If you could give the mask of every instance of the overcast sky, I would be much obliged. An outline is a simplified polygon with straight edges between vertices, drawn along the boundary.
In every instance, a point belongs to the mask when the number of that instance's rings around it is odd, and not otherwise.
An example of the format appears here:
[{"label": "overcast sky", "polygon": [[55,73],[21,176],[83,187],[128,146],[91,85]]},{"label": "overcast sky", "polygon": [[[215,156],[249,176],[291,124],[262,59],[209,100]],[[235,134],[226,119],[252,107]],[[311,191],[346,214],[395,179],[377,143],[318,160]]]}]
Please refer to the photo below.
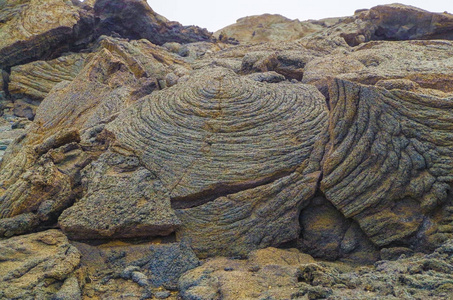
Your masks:
[{"label": "overcast sky", "polygon": [[[213,32],[226,26],[235,23],[237,19],[246,16],[268,13],[280,14],[291,19],[298,19],[302,21],[309,19],[320,19],[328,17],[352,16],[355,10],[363,8],[370,8],[376,5],[394,3],[390,1],[369,0],[355,1],[344,0],[340,1],[328,0],[311,1],[305,0],[223,0],[219,1],[211,0],[147,0],[152,9],[163,16],[172,21],[177,21],[185,25],[196,25],[205,28]],[[407,0],[399,3],[411,5],[433,12],[442,12],[447,11],[453,14],[453,0]]]}]

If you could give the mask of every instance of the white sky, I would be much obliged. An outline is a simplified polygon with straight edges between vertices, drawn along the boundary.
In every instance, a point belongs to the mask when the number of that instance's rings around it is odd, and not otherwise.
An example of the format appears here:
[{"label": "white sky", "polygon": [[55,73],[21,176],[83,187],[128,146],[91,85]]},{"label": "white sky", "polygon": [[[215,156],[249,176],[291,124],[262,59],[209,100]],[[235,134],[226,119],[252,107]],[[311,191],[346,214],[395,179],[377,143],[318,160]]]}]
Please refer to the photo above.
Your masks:
[{"label": "white sky", "polygon": [[[299,0],[223,0],[219,1],[211,0],[147,0],[152,9],[163,16],[172,21],[177,21],[185,25],[196,25],[213,32],[226,26],[235,23],[237,19],[247,16],[267,13],[280,14],[288,18],[293,19],[305,20],[310,19],[320,19],[330,17],[352,16],[355,10],[365,8],[370,8],[377,5],[395,3],[391,1],[367,0],[360,1],[356,0],[352,1],[344,0],[337,1],[333,0],[319,0],[317,1]],[[418,7],[433,12],[442,12],[447,11],[453,14],[453,0],[401,0],[401,3]]]}]

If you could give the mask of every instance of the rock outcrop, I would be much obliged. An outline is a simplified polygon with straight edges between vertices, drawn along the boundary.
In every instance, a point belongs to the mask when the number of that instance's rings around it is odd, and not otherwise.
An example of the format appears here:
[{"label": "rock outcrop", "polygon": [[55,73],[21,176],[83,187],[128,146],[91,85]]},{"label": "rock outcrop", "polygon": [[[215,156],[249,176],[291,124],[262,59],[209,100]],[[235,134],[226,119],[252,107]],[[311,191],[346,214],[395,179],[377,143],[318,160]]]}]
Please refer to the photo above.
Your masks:
[{"label": "rock outcrop", "polygon": [[291,20],[280,15],[263,14],[265,15],[245,17],[237,20],[235,24],[230,25],[215,32],[214,36],[221,41],[232,43],[251,44],[257,43],[293,41],[315,32],[322,30],[323,26],[306,21],[301,23],[299,20]]},{"label": "rock outcrop", "polygon": [[453,188],[453,71],[452,16],[395,4],[357,11],[354,16],[301,22],[274,15],[248,17],[225,29],[219,41],[204,29],[171,22],[154,12],[144,0],[118,0],[62,1],[13,0],[0,2],[0,268],[0,298],[11,299],[255,299],[366,299],[371,298],[404,299],[420,298],[447,299],[452,294]]},{"label": "rock outcrop", "polygon": [[[442,221],[442,212],[445,206],[450,207],[452,199],[451,195],[453,156],[453,147],[451,134],[453,105],[451,98],[442,98],[401,90],[388,91],[379,87],[366,86],[335,78],[329,88],[331,110],[329,131],[330,135],[329,146],[323,164],[323,179],[321,183],[321,189],[329,200],[347,217],[353,217],[376,245],[383,246],[393,243],[404,244],[426,249],[436,244],[437,223]],[[444,239],[453,237],[453,232],[441,234],[439,238]]]},{"label": "rock outcrop", "polygon": [[[129,190],[120,187],[113,192],[119,196],[112,196],[108,177],[92,181],[100,183],[99,189],[110,189],[104,200],[114,202],[103,207],[109,207],[101,224],[111,229],[119,226],[116,212],[112,205],[120,199],[130,199],[130,203],[120,202],[123,209],[130,206],[135,211],[142,202],[144,215],[161,215],[156,219],[147,221],[137,215],[137,220],[128,219],[137,228],[144,226],[143,234],[151,235],[162,234],[158,229],[162,227],[163,215],[171,216],[173,208],[182,224],[177,236],[189,239],[199,255],[214,255],[219,253],[231,255],[243,255],[254,248],[270,245],[277,245],[296,238],[298,234],[298,211],[314,193],[319,179],[319,162],[323,152],[322,144],[327,126],[327,111],[325,103],[317,90],[307,86],[284,83],[272,85],[267,85],[243,78],[226,69],[215,68],[211,70],[204,70],[193,75],[186,81],[144,99],[119,116],[105,129],[116,137],[111,151],[124,154],[118,157],[115,170],[119,174],[128,171],[127,175],[132,181],[136,173],[138,182],[148,177],[150,190],[139,188],[148,195],[130,197]],[[100,199],[98,192],[93,191],[94,197],[85,197],[60,217],[60,225],[71,236],[91,230],[99,220],[99,216],[92,213],[92,209]],[[116,165],[106,161],[90,171],[100,175]],[[169,219],[169,225],[174,228],[180,221]],[[136,164],[120,166],[123,161]],[[292,122],[298,122],[301,126],[291,127]],[[121,236],[132,231],[123,229]],[[225,239],[229,240],[229,246],[225,247]],[[153,225],[157,230],[150,230]],[[100,231],[98,237],[104,236]]]},{"label": "rock outcrop", "polygon": [[167,42],[187,43],[212,40],[212,35],[206,29],[202,29],[196,26],[183,26],[179,23],[169,21],[164,17],[154,12],[149,6],[145,0],[99,0],[95,2],[94,9],[96,21],[96,28],[95,32],[96,36],[107,35],[118,35],[125,38],[132,39],[146,39],[157,45],[161,45]]},{"label": "rock outcrop", "polygon": [[0,39],[2,42],[0,46],[0,68],[4,69],[12,66],[29,62],[33,60],[53,58],[67,51],[85,46],[91,39],[92,31],[94,24],[93,12],[89,8],[78,1],[68,1],[54,0],[50,1],[30,0],[22,0],[18,1],[3,1],[0,4]]}]

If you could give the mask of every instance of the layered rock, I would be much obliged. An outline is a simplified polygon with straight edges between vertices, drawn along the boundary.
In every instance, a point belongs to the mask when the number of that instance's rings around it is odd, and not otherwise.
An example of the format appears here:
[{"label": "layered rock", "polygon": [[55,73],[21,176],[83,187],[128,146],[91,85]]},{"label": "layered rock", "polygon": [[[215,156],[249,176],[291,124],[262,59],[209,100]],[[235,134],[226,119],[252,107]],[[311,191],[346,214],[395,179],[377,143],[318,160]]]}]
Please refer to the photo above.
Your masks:
[{"label": "layered rock", "polygon": [[[83,70],[71,81],[63,81],[57,84],[39,107],[34,124],[28,130],[26,135],[14,142],[6,153],[6,160],[1,169],[0,194],[1,218],[7,218],[0,232],[10,235],[29,231],[38,223],[55,221],[62,210],[70,206],[80,192],[80,171],[103,151],[106,137],[97,137],[104,125],[114,119],[114,115],[142,96],[158,88],[159,84],[158,79],[164,80],[166,74],[178,70],[179,65],[184,70],[185,62],[179,61],[180,65],[175,57],[157,48],[148,41],[135,41],[130,44],[124,41],[107,38],[102,41],[97,52],[89,57]],[[25,214],[34,222],[18,222],[14,217],[21,218],[20,214]]]},{"label": "layered rock", "polygon": [[388,91],[382,88],[361,85],[336,78],[329,87],[331,111],[330,120],[330,141],[323,165],[323,179],[321,183],[321,189],[329,200],[347,217],[353,217],[376,245],[383,246],[393,243],[404,244],[427,249],[452,236],[453,232],[440,233],[438,228],[445,216],[447,224],[451,217],[441,215],[444,205],[451,206],[452,170],[453,146],[451,142],[452,114],[453,103],[450,98],[443,98],[401,90]]},{"label": "layered rock", "polygon": [[453,25],[453,15],[446,13],[433,13],[411,6],[399,4],[391,4],[389,5],[380,5],[367,10],[358,10],[353,17],[348,17],[341,20],[336,24],[328,29],[315,34],[322,36],[335,37],[342,37],[351,46],[356,46],[362,43],[375,40],[390,40],[394,41],[409,40],[419,40],[440,39],[449,40],[453,39],[451,32]]},{"label": "layered rock", "polygon": [[12,67],[9,79],[8,90],[11,96],[17,99],[24,97],[39,100],[44,99],[53,87],[60,82],[65,81],[71,81],[76,77],[83,67],[87,54],[81,53],[76,53],[59,57],[53,60],[47,61],[38,61],[23,65]]},{"label": "layered rock", "polygon": [[314,59],[305,64],[303,82],[316,85],[328,99],[328,84],[331,78],[336,77],[347,80],[370,85],[379,85],[388,89],[401,89],[447,97],[446,93],[452,93],[452,85],[451,76],[453,72],[451,61],[451,57],[453,53],[453,44],[449,41],[404,41],[396,43],[392,42],[370,42],[357,47],[350,52],[339,53]]},{"label": "layered rock", "polygon": [[[199,72],[187,81],[178,84],[168,90],[153,94],[119,116],[106,130],[115,135],[116,143],[112,150],[119,153],[125,149],[134,153],[145,167],[154,174],[164,188],[182,224],[178,236],[190,238],[195,250],[207,256],[220,252],[242,254],[258,246],[279,244],[298,236],[298,208],[314,194],[319,176],[319,161],[324,149],[320,141],[324,140],[327,113],[325,103],[316,90],[309,86],[286,84],[263,84],[240,77],[225,69],[212,69]],[[97,218],[89,212],[93,199],[85,198],[74,205],[74,211],[82,212],[86,228]],[[71,215],[68,210],[59,220],[63,225]],[[297,120],[301,125],[297,127],[290,126]],[[115,225],[114,218],[104,225]],[[229,246],[224,246],[227,237]]]},{"label": "layered rock", "polygon": [[80,252],[68,242],[67,238],[60,231],[54,230],[49,230],[43,232],[11,238],[11,239],[0,241],[0,297],[6,299],[49,299],[55,297],[59,294],[66,292],[66,296],[72,295],[77,299],[81,299],[81,293],[78,281],[74,275],[74,270],[78,267],[80,260]]},{"label": "layered rock", "polygon": [[202,41],[212,41],[212,36],[208,31],[195,26],[183,26],[177,22],[170,22],[164,17],[154,12],[149,6],[145,0],[99,0],[95,2],[94,8],[96,19],[96,35],[119,35],[122,37],[130,39],[147,39],[155,44],[161,45],[167,42],[171,42],[188,43]]},{"label": "layered rock", "polygon": [[20,1],[3,1],[0,5],[0,39],[2,43],[0,47],[0,68],[6,68],[23,63],[38,59],[51,58],[71,49],[76,49],[82,46],[91,40],[92,30],[94,23],[93,15],[89,8],[78,2],[55,0],[44,1],[36,0],[22,0]]}]

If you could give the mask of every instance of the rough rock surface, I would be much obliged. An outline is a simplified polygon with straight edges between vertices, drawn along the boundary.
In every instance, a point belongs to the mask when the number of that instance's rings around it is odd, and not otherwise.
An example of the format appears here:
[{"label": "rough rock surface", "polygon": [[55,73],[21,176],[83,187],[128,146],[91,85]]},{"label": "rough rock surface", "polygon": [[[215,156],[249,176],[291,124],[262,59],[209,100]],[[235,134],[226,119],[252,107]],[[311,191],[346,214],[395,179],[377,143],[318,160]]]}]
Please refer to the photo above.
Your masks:
[{"label": "rough rock surface", "polygon": [[[60,227],[70,238],[83,239],[97,238],[134,237],[158,235],[167,235],[174,231],[181,223],[171,209],[170,200],[162,184],[153,173],[141,166],[137,157],[133,155],[123,155],[116,153],[106,152],[88,167],[84,169],[81,175],[87,188],[83,198],[70,208],[64,211],[59,220]],[[99,211],[99,207],[108,208]]]},{"label": "rough rock surface", "polygon": [[[106,129],[115,135],[117,142],[116,147],[125,148],[135,152],[141,162],[162,182],[183,225],[177,235],[192,239],[192,245],[199,254],[244,254],[257,246],[276,245],[295,238],[298,233],[298,208],[314,194],[319,176],[319,160],[324,150],[320,143],[325,137],[327,111],[324,101],[317,90],[308,86],[286,83],[269,85],[239,77],[227,69],[215,68],[196,73],[186,81],[162,92],[153,94],[119,116]],[[297,127],[290,126],[297,120],[301,125]]]},{"label": "rough rock surface", "polygon": [[400,90],[388,91],[379,87],[365,86],[336,78],[331,84],[329,89],[331,110],[330,121],[330,142],[323,164],[323,179],[321,183],[321,189],[329,200],[348,218],[353,217],[375,244],[382,246],[396,242],[426,249],[436,245],[436,236],[440,239],[451,238],[453,232],[443,232],[439,237],[437,226],[445,218],[450,222],[449,209],[452,203],[451,187],[453,182],[453,152],[452,135],[453,103],[451,98],[442,98]]},{"label": "rough rock surface", "polygon": [[[0,215],[4,218],[13,218],[23,213],[32,213],[37,215],[42,222],[55,219],[67,206],[71,205],[79,191],[77,188],[80,184],[80,171],[95,157],[99,156],[98,150],[103,148],[103,142],[95,139],[105,124],[113,119],[115,114],[142,96],[158,88],[157,78],[165,77],[165,70],[170,73],[179,66],[171,54],[161,55],[158,49],[153,52],[155,46],[146,41],[133,42],[137,47],[120,40],[115,47],[111,47],[112,38],[106,38],[101,43],[99,50],[91,55],[83,70],[71,82],[63,81],[57,84],[39,107],[34,123],[23,137],[14,142],[5,154],[7,162],[3,163],[0,172]],[[146,52],[155,61],[143,59]],[[17,228],[17,234],[31,229]],[[154,58],[153,53],[160,58],[159,62]],[[156,77],[147,77],[151,71]],[[14,220],[9,220],[15,224]]]},{"label": "rough rock surface", "polygon": [[[5,299],[50,299],[58,292],[67,278],[69,278],[80,262],[80,253],[76,248],[69,244],[67,238],[60,231],[54,230],[49,230],[43,232],[11,238],[7,240],[0,241],[0,298]],[[77,280],[74,284],[78,285]]]},{"label": "rough rock surface", "polygon": [[23,65],[12,67],[9,79],[8,90],[11,95],[15,98],[27,97],[28,98],[40,100],[44,99],[53,87],[60,82],[65,81],[72,81],[81,70],[83,67],[87,54],[81,53],[75,53],[69,55],[61,56],[53,60],[47,61],[38,61]]},{"label": "rough rock surface", "polygon": [[25,63],[33,60],[47,58],[58,55],[73,48],[78,49],[91,40],[91,31],[94,21],[93,14],[80,2],[76,1],[46,0],[48,1],[34,0],[9,1],[0,2],[0,39],[2,42],[0,46],[0,68],[4,69],[21,63]]},{"label": "rough rock surface", "polygon": [[340,19],[336,23],[326,30],[315,33],[320,36],[335,37],[342,37],[351,46],[356,46],[362,43],[377,40],[388,40],[392,41],[411,40],[419,40],[440,39],[449,40],[453,39],[451,31],[453,27],[453,15],[446,12],[442,13],[433,13],[411,6],[401,4],[378,5],[368,10],[357,10],[354,16]]},{"label": "rough rock surface", "polygon": [[[371,42],[357,47],[350,52],[344,52],[313,59],[305,64],[303,82],[316,85],[328,97],[327,86],[331,78],[335,77],[370,85],[378,84],[389,89],[395,89],[411,90],[415,92],[421,88],[432,90],[422,90],[423,93],[435,93],[439,94],[453,92],[452,77],[453,72],[452,65],[453,43],[449,41],[402,41],[397,43],[385,41]],[[388,80],[398,80],[399,84],[394,81]]]},{"label": "rough rock surface", "polygon": [[452,240],[438,248],[431,256],[418,253],[411,257],[402,256],[394,261],[378,261],[374,265],[355,267],[340,263],[315,262],[309,255],[304,255],[292,250],[282,250],[269,248],[252,252],[247,260],[217,258],[206,261],[203,265],[184,274],[179,280],[180,296],[184,299],[327,299],[449,299],[453,291]]},{"label": "rough rock surface", "polygon": [[154,12],[149,6],[145,0],[99,0],[95,2],[94,8],[97,21],[96,28],[96,35],[119,35],[125,38],[132,39],[147,39],[153,43],[159,45],[170,42],[188,43],[202,41],[210,41],[212,38],[211,34],[206,29],[202,29],[196,26],[183,26],[179,23],[169,21],[164,17]]},{"label": "rough rock surface", "polygon": [[453,81],[452,17],[449,13],[437,14],[397,4],[356,11],[355,16],[294,23],[277,16],[248,17],[229,28],[241,38],[241,44],[226,35],[218,42],[205,30],[169,21],[155,13],[144,0],[86,1],[0,0],[0,246],[0,298],[13,299],[315,299],[448,299],[452,295],[453,185]]},{"label": "rough rock surface", "polygon": [[213,35],[221,41],[232,42],[236,41],[242,44],[273,42],[279,42],[296,40],[308,35],[324,28],[320,25],[315,24],[308,22],[301,22],[298,20],[291,20],[280,15],[263,14],[263,15],[245,17],[237,20],[235,24],[230,25],[215,32]]},{"label": "rough rock surface", "polygon": [[258,250],[251,252],[248,260],[243,260],[223,258],[217,258],[208,260],[200,267],[190,271],[183,275],[179,281],[179,288],[182,299],[292,299],[291,295],[295,293],[294,287],[298,284],[298,269],[299,265],[309,265],[315,262],[311,256],[300,253],[296,249],[288,250],[282,250],[274,248],[265,248],[267,249]]}]

